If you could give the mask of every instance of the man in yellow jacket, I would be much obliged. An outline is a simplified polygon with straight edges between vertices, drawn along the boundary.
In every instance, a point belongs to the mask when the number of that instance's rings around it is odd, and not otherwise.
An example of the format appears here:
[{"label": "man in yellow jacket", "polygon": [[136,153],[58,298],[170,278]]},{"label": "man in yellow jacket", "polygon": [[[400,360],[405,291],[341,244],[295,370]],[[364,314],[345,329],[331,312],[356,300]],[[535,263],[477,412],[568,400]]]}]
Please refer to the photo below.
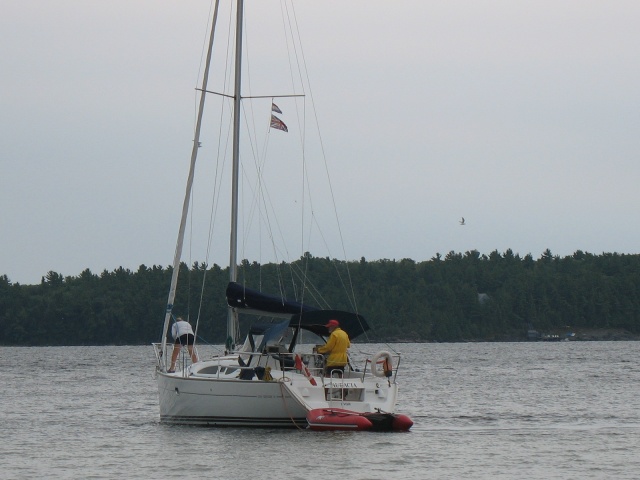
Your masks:
[{"label": "man in yellow jacket", "polygon": [[323,354],[328,353],[325,369],[325,375],[330,375],[332,370],[339,370],[343,372],[345,367],[348,363],[347,350],[350,346],[350,341],[346,332],[341,329],[337,320],[329,320],[329,322],[324,326],[328,328],[330,335],[326,344],[317,348],[317,352]]}]

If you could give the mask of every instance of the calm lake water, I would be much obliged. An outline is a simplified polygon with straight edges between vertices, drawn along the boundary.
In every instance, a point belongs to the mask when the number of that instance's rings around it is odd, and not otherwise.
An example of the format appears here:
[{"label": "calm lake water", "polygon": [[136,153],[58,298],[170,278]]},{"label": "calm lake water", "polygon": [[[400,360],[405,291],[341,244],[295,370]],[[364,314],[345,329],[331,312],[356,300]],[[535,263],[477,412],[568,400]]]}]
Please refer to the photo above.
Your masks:
[{"label": "calm lake water", "polygon": [[[402,384],[398,411],[410,415],[416,423],[409,433],[325,432],[169,426],[159,423],[152,347],[80,347],[0,348],[0,431],[0,478],[195,478],[238,479],[252,476],[307,480],[333,478],[352,479],[636,479],[640,477],[640,371],[637,342],[563,342],[557,343],[392,344],[391,348],[404,354],[401,367]],[[381,345],[355,345],[355,349],[376,351]]]}]

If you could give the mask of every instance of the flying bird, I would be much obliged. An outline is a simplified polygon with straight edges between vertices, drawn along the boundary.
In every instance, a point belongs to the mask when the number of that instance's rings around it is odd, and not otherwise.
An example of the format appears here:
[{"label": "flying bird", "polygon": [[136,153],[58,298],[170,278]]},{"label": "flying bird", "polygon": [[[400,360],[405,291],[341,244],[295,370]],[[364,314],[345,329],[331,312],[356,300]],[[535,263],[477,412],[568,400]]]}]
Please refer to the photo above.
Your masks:
[{"label": "flying bird", "polygon": [[460,225],[465,225],[465,221],[464,217],[461,217],[461,220],[459,221]]}]

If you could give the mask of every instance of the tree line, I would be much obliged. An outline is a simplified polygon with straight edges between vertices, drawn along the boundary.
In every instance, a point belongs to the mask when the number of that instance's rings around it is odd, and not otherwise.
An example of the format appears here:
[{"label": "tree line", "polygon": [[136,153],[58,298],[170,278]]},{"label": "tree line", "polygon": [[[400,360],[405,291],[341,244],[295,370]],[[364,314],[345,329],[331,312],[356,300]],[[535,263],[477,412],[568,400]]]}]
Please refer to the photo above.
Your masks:
[{"label": "tree line", "polygon": [[[548,249],[537,259],[512,253],[494,251],[486,255],[474,250],[463,253],[452,252],[419,262],[410,259],[342,261],[306,254],[292,264],[261,264],[244,260],[240,265],[241,281],[249,287],[322,307],[356,311],[366,318],[371,328],[364,341],[481,341],[526,340],[529,328],[545,332],[567,329],[622,329],[635,334],[640,334],[640,255],[611,253],[597,255],[580,251],[565,257],[554,256]],[[135,271],[121,268],[96,274],[87,269],[77,276],[65,276],[51,271],[36,285],[13,284],[6,275],[0,277],[0,345],[120,345],[145,344],[160,340],[172,267],[142,265]],[[226,340],[226,305],[224,293],[228,280],[228,269],[196,263],[190,267],[182,263],[174,313],[187,316],[193,321],[198,315],[198,341],[219,344]]]}]

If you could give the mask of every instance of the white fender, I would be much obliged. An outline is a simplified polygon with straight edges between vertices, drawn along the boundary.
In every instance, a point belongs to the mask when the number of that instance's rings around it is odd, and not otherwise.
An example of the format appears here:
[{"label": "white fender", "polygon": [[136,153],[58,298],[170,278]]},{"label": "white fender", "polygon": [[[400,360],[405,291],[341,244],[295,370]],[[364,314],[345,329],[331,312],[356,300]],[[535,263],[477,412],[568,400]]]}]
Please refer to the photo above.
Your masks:
[{"label": "white fender", "polygon": [[383,368],[381,369],[378,368],[378,362],[383,363],[388,362],[389,365],[393,365],[392,360],[391,354],[387,351],[380,351],[373,356],[371,360],[371,369],[374,376],[379,377],[386,377],[386,373]]}]

